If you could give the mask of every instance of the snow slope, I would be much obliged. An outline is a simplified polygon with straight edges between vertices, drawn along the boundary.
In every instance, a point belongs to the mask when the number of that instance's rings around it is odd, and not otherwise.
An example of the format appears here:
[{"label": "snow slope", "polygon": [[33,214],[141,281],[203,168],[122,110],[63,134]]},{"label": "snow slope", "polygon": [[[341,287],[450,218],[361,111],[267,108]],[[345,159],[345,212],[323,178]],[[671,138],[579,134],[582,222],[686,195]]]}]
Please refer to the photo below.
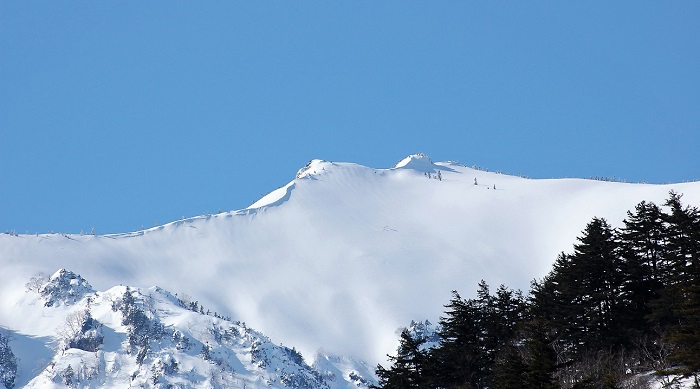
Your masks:
[{"label": "snow slope", "polygon": [[452,289],[470,297],[479,280],[527,290],[530,280],[544,276],[560,251],[568,251],[587,222],[594,216],[606,217],[613,226],[619,226],[627,211],[643,200],[663,203],[671,189],[684,194],[685,204],[700,205],[700,182],[665,185],[632,184],[575,179],[528,179],[468,168],[451,162],[434,163],[425,155],[412,155],[390,169],[376,169],[353,164],[313,160],[299,172],[293,181],[267,195],[247,209],[181,220],[152,229],[115,235],[0,235],[0,326],[35,339],[49,339],[55,329],[28,315],[16,314],[25,297],[24,284],[38,272],[50,273],[65,267],[87,278],[95,290],[105,290],[119,284],[145,288],[157,286],[176,294],[190,296],[209,308],[247,323],[277,342],[296,347],[310,364],[321,347],[329,353],[363,359],[371,366],[385,360],[385,354],[394,353],[397,342],[396,328],[407,326],[413,319],[437,322]]}]

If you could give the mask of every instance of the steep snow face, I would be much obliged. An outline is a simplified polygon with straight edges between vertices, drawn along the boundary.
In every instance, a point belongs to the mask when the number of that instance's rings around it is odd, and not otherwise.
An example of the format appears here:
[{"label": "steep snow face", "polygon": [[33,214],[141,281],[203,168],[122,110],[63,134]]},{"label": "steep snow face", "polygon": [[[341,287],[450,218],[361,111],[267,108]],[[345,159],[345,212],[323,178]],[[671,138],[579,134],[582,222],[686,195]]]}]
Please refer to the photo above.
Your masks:
[{"label": "steep snow face", "polygon": [[99,291],[120,283],[145,287],[157,285],[176,293],[194,296],[209,308],[250,324],[277,342],[295,346],[310,361],[321,347],[332,354],[351,355],[367,361],[370,366],[385,359],[386,353],[394,353],[397,345],[396,329],[416,320],[437,321],[453,289],[469,298],[482,278],[494,287],[501,283],[527,291],[530,280],[544,276],[560,251],[569,251],[583,227],[595,216],[607,218],[613,226],[620,225],[627,211],[643,200],[663,203],[671,189],[683,194],[685,204],[700,205],[700,183],[661,185],[629,184],[572,179],[532,180],[467,168],[453,163],[431,162],[427,156],[411,156],[391,169],[375,169],[354,164],[315,160],[301,170],[292,182],[264,197],[247,209],[177,221],[161,227],[120,235],[98,236],[53,235],[21,236],[0,235],[0,325],[32,336],[50,336],[51,328],[31,321],[31,316],[17,315],[16,305],[24,299],[23,286],[32,275],[64,267],[83,275]]}]

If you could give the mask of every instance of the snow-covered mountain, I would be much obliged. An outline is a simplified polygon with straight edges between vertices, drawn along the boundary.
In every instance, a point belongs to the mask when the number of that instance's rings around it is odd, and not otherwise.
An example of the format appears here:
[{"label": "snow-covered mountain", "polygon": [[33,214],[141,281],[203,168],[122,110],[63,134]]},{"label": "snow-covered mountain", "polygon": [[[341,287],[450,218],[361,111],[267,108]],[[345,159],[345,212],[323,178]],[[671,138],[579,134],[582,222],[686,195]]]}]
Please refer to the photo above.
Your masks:
[{"label": "snow-covered mountain", "polygon": [[373,380],[373,371],[359,361],[319,354],[315,366],[309,366],[297,350],[277,344],[245,324],[211,312],[195,301],[186,301],[158,287],[141,290],[118,286],[103,292],[94,291],[86,280],[74,273],[60,268],[51,278],[31,282],[25,296],[15,308],[23,316],[34,316],[37,323],[52,328],[53,337],[36,338],[17,332],[6,331],[0,336],[18,341],[18,347],[13,347],[14,361],[32,362],[33,370],[28,372],[25,365],[13,370],[0,360],[0,383],[36,388],[71,387],[193,387],[302,388],[315,389],[366,388]]},{"label": "snow-covered mountain", "polygon": [[[26,291],[25,284],[39,273],[50,274],[63,267],[87,279],[97,293],[95,300],[119,297],[128,285],[138,292],[137,300],[145,298],[166,303],[176,294],[180,300],[196,300],[203,306],[251,326],[271,339],[272,344],[294,346],[317,373],[337,369],[342,377],[361,370],[357,361],[364,359],[369,367],[385,360],[385,354],[395,352],[398,329],[417,319],[436,322],[453,289],[469,297],[480,280],[527,290],[530,280],[544,276],[560,251],[570,251],[576,237],[593,216],[606,217],[613,226],[620,225],[627,211],[643,200],[663,203],[671,189],[683,194],[685,204],[700,205],[700,182],[665,185],[635,184],[576,179],[528,179],[469,168],[452,162],[433,162],[425,155],[411,155],[390,169],[375,169],[354,164],[314,160],[301,169],[293,181],[271,192],[246,209],[181,220],[148,230],[114,235],[0,235],[0,325],[13,334],[12,350],[21,350],[20,371],[42,374],[54,354],[57,327],[46,312],[58,312],[62,322],[69,306],[84,304],[83,300],[47,307],[29,300],[44,298]],[[97,321],[110,330],[105,338],[124,332],[114,312],[105,310]],[[183,332],[175,308],[169,305],[157,319]],[[204,315],[191,321],[207,320],[202,329],[221,319]],[[206,338],[189,335],[201,343]],[[234,346],[230,352],[242,354]]]}]

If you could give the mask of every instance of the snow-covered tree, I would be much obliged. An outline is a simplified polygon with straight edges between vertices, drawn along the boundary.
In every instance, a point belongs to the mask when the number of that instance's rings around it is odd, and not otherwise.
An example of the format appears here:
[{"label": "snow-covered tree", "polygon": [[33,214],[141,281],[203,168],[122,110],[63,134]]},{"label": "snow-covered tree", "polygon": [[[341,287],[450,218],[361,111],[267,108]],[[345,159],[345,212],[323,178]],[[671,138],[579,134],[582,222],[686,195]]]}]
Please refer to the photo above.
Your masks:
[{"label": "snow-covered tree", "polygon": [[69,364],[67,368],[62,372],[61,376],[63,379],[63,383],[67,386],[71,388],[74,384],[75,373],[71,365]]},{"label": "snow-covered tree", "polygon": [[77,311],[67,316],[65,323],[59,332],[63,349],[76,348],[81,350],[93,352],[97,350],[102,343],[104,338],[102,331],[102,325],[92,317],[89,310]]},{"label": "snow-covered tree", "polygon": [[17,359],[13,353],[9,345],[9,338],[1,333],[0,334],[0,383],[9,389],[13,388],[14,386],[17,370]]},{"label": "snow-covered tree", "polygon": [[48,282],[49,278],[46,274],[42,273],[37,273],[35,276],[31,277],[29,281],[25,285],[27,291],[39,293],[42,286]]}]

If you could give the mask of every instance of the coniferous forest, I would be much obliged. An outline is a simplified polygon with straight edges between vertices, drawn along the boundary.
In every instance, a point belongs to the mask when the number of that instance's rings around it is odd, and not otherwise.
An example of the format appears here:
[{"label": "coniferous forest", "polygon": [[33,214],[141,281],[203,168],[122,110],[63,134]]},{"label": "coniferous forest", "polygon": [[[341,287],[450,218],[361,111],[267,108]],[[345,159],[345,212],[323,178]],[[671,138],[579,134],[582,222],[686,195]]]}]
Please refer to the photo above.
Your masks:
[{"label": "coniferous forest", "polygon": [[455,291],[447,304],[437,332],[440,339],[438,346],[430,348],[424,346],[426,339],[413,335],[407,330],[402,331],[397,355],[390,357],[390,367],[377,366],[380,388],[545,388],[646,388],[645,374],[651,373],[663,378],[669,385],[679,378],[692,378],[696,388],[700,386],[700,209],[682,204],[680,193],[671,192],[662,206],[643,201],[628,213],[620,228],[612,228],[605,219],[595,218],[586,225],[571,253],[560,253],[552,269],[543,279],[533,281],[528,296],[501,285],[493,294],[484,280],[479,284],[475,298],[465,300]]}]

